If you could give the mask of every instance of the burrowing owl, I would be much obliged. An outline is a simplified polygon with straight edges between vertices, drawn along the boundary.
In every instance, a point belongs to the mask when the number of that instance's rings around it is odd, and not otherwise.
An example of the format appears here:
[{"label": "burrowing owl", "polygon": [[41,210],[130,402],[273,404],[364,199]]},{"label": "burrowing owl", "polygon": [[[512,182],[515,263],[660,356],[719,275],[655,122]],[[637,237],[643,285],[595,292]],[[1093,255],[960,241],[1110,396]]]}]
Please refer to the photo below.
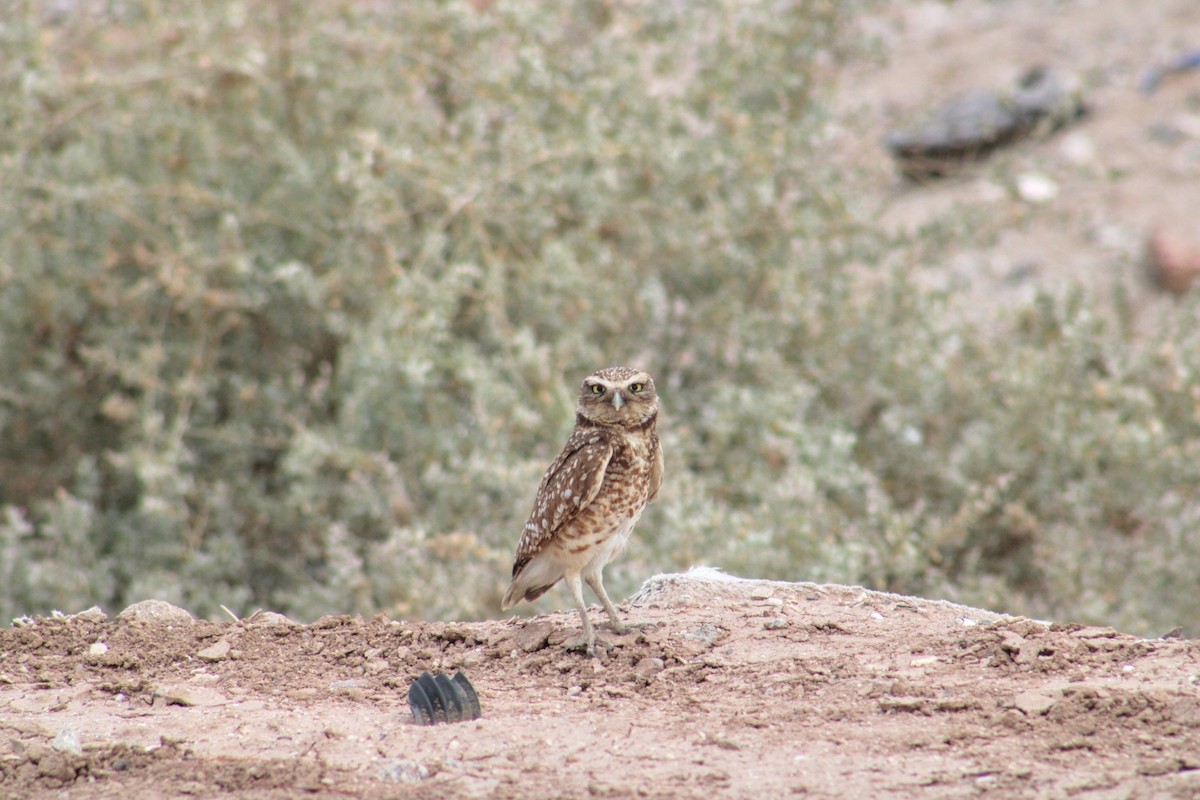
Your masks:
[{"label": "burrowing owl", "polygon": [[587,583],[602,603],[617,633],[627,631],[603,586],[602,569],[621,551],[647,503],[656,497],[663,478],[663,456],[656,428],[658,401],[652,377],[640,369],[617,367],[597,371],[584,380],[577,404],[575,428],[564,448],[543,476],[532,510],[517,548],[510,585],[501,604],[504,611],[522,600],[535,600],[564,577],[581,616],[583,633],[580,644],[590,656],[595,654],[595,637],[584,603],[581,580]]}]

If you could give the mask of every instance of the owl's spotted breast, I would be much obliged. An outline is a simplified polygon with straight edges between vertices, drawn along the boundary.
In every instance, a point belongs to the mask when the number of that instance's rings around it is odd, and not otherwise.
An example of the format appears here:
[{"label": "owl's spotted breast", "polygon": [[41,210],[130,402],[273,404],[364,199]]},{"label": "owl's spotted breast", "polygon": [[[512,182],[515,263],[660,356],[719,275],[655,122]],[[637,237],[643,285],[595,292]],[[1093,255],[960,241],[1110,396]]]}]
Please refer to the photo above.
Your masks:
[{"label": "owl's spotted breast", "polygon": [[[575,549],[581,546],[577,542],[596,543],[605,538],[619,534],[627,522],[637,520],[647,503],[650,492],[649,478],[653,467],[653,451],[658,438],[653,436],[651,440],[625,440],[613,444],[601,484],[594,499],[578,517],[562,529],[561,538]],[[628,536],[629,530],[625,529],[623,538]]]}]

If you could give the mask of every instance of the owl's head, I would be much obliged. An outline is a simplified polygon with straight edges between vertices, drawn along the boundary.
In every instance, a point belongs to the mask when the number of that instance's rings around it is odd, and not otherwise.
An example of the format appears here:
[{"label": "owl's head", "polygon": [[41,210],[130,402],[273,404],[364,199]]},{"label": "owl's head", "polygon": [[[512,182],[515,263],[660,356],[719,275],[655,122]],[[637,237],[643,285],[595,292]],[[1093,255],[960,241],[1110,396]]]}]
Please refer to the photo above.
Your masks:
[{"label": "owl's head", "polygon": [[584,419],[601,425],[630,428],[641,427],[657,417],[658,399],[653,380],[648,373],[640,369],[624,367],[612,367],[592,373],[583,381],[577,407],[577,414]]}]

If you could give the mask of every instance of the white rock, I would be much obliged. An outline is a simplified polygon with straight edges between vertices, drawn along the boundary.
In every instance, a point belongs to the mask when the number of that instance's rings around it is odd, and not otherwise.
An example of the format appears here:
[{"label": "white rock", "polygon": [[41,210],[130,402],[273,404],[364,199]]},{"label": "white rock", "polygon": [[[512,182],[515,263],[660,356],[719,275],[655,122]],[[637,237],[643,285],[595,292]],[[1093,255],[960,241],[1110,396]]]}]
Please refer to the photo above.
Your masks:
[{"label": "white rock", "polygon": [[1057,183],[1047,176],[1040,173],[1030,173],[1019,174],[1016,179],[1016,190],[1019,197],[1026,202],[1037,204],[1046,203],[1056,198],[1059,192]]},{"label": "white rock", "polygon": [[83,753],[78,732],[74,728],[68,727],[60,731],[52,742],[52,746],[54,750],[79,755]]}]

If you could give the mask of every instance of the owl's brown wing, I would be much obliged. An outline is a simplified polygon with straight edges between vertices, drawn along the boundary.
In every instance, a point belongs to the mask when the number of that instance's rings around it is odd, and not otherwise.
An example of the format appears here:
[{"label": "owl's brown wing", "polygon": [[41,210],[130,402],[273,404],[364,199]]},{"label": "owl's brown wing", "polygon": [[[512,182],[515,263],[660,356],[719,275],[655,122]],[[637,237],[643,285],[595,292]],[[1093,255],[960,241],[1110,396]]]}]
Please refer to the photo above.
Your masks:
[{"label": "owl's brown wing", "polygon": [[655,433],[652,437],[653,448],[651,468],[649,479],[649,493],[647,498],[647,502],[653,501],[656,497],[661,486],[663,478],[665,464],[661,444],[658,436]]},{"label": "owl's brown wing", "polygon": [[576,431],[568,441],[562,452],[549,468],[542,479],[532,511],[519,544],[513,568],[514,578],[521,569],[554,535],[563,526],[572,520],[595,499],[603,482],[606,469],[613,453],[611,441],[603,431]]}]

